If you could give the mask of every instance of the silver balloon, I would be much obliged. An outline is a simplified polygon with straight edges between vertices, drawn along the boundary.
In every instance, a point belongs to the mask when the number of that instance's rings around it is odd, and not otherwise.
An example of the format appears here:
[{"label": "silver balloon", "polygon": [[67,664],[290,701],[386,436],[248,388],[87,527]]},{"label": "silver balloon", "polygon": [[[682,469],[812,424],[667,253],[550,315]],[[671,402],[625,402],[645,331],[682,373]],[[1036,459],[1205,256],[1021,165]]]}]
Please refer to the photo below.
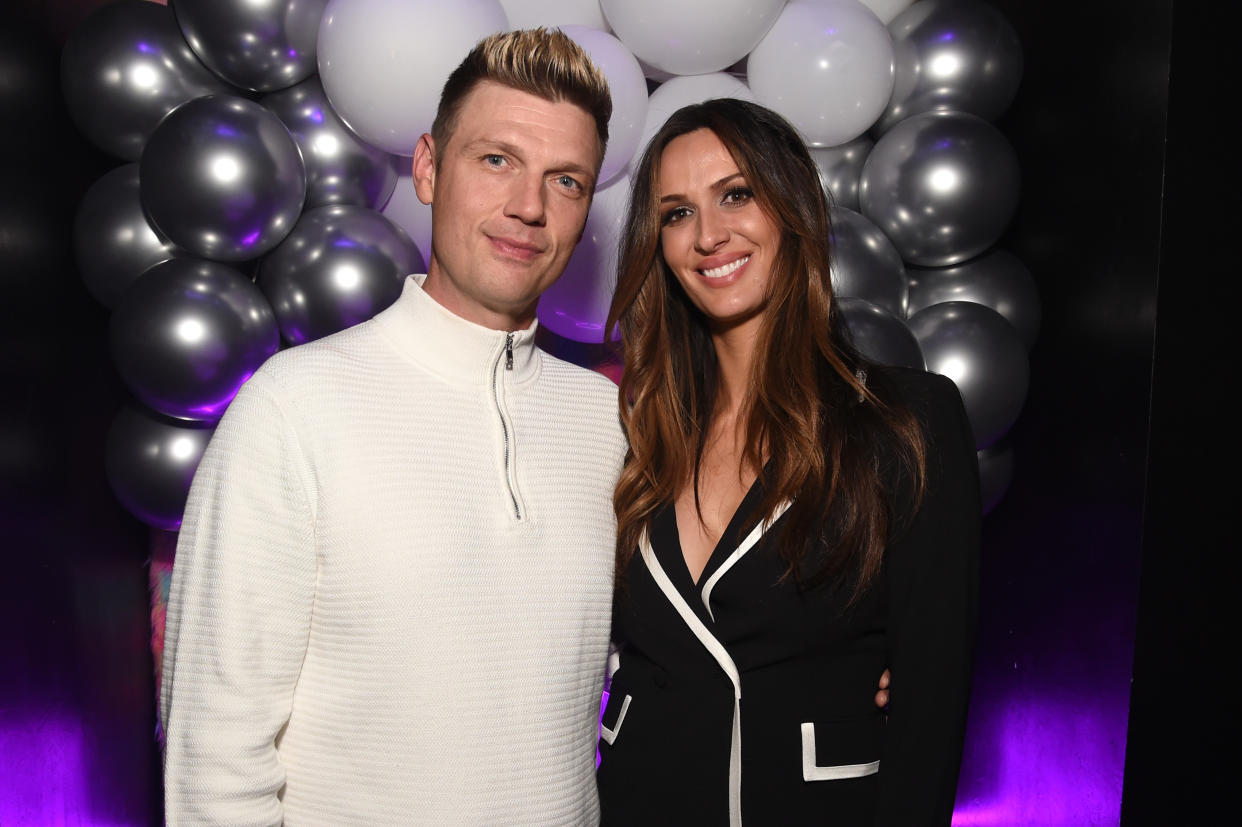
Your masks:
[{"label": "silver balloon", "polygon": [[201,63],[183,39],[171,9],[145,0],[120,0],[96,9],[69,35],[61,55],[61,86],[69,113],[79,130],[95,145],[113,155],[132,161],[137,161],[149,136],[167,113],[184,102],[200,96],[234,91]]},{"label": "silver balloon", "polygon": [[911,316],[908,323],[918,340],[929,370],[949,377],[955,382],[962,396],[978,449],[986,448],[1006,433],[1020,412],[1028,389],[1029,369],[1026,350],[1016,329],[1000,314],[988,307],[970,302],[957,301],[933,305]]},{"label": "silver balloon", "polygon": [[179,257],[156,265],[141,276],[124,295],[110,321],[111,354],[121,376],[133,393],[145,404],[163,414],[178,418],[210,421],[218,418],[246,379],[280,346],[275,318],[265,298],[250,280],[226,264]]},{"label": "silver balloon", "polygon": [[905,118],[926,112],[951,110],[970,113],[991,121],[1004,112],[1017,92],[1023,69],[1023,56],[1020,41],[1005,17],[992,6],[973,0],[920,0],[898,15],[888,26],[894,42],[895,85],[888,107],[872,129],[880,135]]},{"label": "silver balloon", "polygon": [[862,299],[848,298],[837,299],[837,304],[855,347],[864,357],[877,364],[925,369],[924,359],[917,338],[902,319],[883,309]]},{"label": "silver balloon", "polygon": [[328,335],[368,319],[391,304],[400,295],[406,274],[423,272],[423,258],[406,232],[376,211],[349,205],[330,205],[306,211],[286,240],[261,262],[257,283],[274,308],[282,335],[290,343],[299,344]]},{"label": "silver balloon", "polygon": [[1002,442],[977,452],[977,457],[980,480],[980,489],[983,513],[987,514],[996,506],[1003,497],[1012,481],[1014,470],[1014,456],[1012,448]]},{"label": "silver balloon", "polygon": [[817,167],[821,182],[833,205],[857,211],[859,207],[859,184],[862,167],[875,143],[870,137],[865,135],[835,147],[808,147],[810,154]]},{"label": "silver balloon", "polygon": [[141,200],[156,227],[177,245],[205,258],[223,261],[240,261],[255,258],[273,248],[290,231],[301,210],[306,192],[305,168],[298,145],[277,116],[257,103],[233,96],[206,96],[186,103],[168,115],[151,136],[140,161]]},{"label": "silver balloon", "polygon": [[326,0],[169,0],[185,38],[204,64],[221,77],[238,86],[255,91],[269,91],[288,87],[306,78],[315,71],[317,63],[317,35]]},{"label": "silver balloon", "polygon": [[106,444],[106,474],[114,494],[129,512],[147,524],[164,530],[177,530],[180,526],[190,486],[196,469],[213,432],[210,426],[200,423],[170,421],[145,409],[127,405],[119,411],[110,427]]},{"label": "silver balloon", "polygon": [[276,114],[289,130],[300,148],[307,172],[307,194],[304,209],[335,203],[377,208],[387,202],[395,188],[402,159],[364,142],[351,131],[333,110],[317,77],[311,77],[290,88],[269,94],[260,102]]},{"label": "silver balloon", "polygon": [[1028,349],[1034,344],[1040,324],[1041,307],[1038,289],[1029,271],[1017,257],[1002,249],[996,249],[953,267],[933,269],[909,268],[907,274],[910,287],[908,313],[914,313],[928,306],[949,301],[970,301],[987,306],[1003,315],[1018,331]]},{"label": "silver balloon", "polygon": [[142,209],[140,201],[138,163],[130,163],[116,168],[105,174],[90,187],[79,204],[75,219],[73,239],[78,268],[85,285],[95,298],[109,308],[113,308],[125,289],[150,266],[185,253],[155,231]]},{"label": "silver balloon", "polygon": [[901,257],[890,241],[876,225],[859,213],[839,206],[829,208],[831,224],[830,255],[833,292],[838,296],[861,298],[901,318],[907,315],[908,290],[905,269]]},{"label": "silver balloon", "polygon": [[950,266],[979,254],[994,243],[1007,226],[1017,206],[1020,174],[1016,154],[1001,133],[981,118],[963,113],[928,113],[903,120],[879,140],[864,165],[860,183],[861,211],[882,229],[907,263],[931,267]]}]

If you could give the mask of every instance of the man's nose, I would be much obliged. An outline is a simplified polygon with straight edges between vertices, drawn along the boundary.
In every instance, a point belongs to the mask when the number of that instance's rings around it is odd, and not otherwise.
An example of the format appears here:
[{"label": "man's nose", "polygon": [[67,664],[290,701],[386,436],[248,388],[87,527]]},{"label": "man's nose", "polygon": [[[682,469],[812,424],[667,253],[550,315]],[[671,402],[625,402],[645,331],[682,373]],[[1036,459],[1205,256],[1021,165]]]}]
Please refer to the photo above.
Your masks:
[{"label": "man's nose", "polygon": [[545,191],[544,182],[541,176],[520,175],[512,181],[505,209],[506,215],[516,218],[529,225],[543,225],[545,216]]}]

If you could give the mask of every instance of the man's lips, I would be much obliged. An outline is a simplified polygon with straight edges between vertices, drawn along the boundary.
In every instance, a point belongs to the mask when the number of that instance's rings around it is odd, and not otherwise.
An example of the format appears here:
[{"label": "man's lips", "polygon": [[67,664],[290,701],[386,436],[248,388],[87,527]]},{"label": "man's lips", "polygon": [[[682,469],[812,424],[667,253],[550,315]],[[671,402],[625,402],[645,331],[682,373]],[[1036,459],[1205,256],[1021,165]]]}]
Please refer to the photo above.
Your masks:
[{"label": "man's lips", "polygon": [[515,238],[489,235],[488,238],[494,249],[504,256],[523,261],[531,261],[543,252],[542,247],[531,242]]}]

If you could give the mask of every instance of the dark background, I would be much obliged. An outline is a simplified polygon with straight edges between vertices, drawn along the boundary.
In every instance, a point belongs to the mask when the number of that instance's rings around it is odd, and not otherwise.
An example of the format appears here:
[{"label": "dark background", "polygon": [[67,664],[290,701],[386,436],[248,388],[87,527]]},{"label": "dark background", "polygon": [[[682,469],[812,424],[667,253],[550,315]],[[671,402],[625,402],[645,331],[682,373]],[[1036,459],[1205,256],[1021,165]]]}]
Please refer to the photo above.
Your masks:
[{"label": "dark background", "polygon": [[[1023,42],[1027,66],[1017,101],[1000,123],[1023,163],[1022,205],[1004,244],[1029,265],[1041,289],[1045,322],[1032,353],[1031,394],[1010,438],[1017,466],[1010,492],[985,522],[983,626],[957,821],[962,824],[1109,824],[1173,824],[1203,822],[1220,804],[1237,762],[1225,760],[1238,730],[1233,686],[1219,677],[1239,650],[1233,608],[1237,586],[1236,542],[1225,542],[1223,516],[1233,509],[1231,408],[1223,395],[1232,383],[1233,270],[1226,259],[1236,210],[1224,190],[1234,168],[1223,122],[1227,26],[1206,5],[1157,0],[1089,2],[995,0]],[[0,35],[0,301],[4,400],[0,433],[0,824],[158,824],[161,810],[146,583],[148,532],[113,500],[103,475],[106,426],[125,396],[106,351],[107,312],[80,285],[71,254],[71,224],[77,201],[92,182],[118,162],[92,149],[72,128],[59,97],[59,44],[98,0],[7,3]]]}]

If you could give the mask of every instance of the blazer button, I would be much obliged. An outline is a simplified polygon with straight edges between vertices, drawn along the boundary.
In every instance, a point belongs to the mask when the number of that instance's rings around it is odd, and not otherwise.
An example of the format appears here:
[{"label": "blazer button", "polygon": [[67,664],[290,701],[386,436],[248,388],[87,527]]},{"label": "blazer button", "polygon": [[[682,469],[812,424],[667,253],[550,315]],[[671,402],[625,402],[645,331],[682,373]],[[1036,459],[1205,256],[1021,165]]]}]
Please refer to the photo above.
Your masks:
[{"label": "blazer button", "polygon": [[668,676],[665,670],[657,667],[653,670],[652,679],[654,684],[659,688],[666,688],[668,681]]}]

